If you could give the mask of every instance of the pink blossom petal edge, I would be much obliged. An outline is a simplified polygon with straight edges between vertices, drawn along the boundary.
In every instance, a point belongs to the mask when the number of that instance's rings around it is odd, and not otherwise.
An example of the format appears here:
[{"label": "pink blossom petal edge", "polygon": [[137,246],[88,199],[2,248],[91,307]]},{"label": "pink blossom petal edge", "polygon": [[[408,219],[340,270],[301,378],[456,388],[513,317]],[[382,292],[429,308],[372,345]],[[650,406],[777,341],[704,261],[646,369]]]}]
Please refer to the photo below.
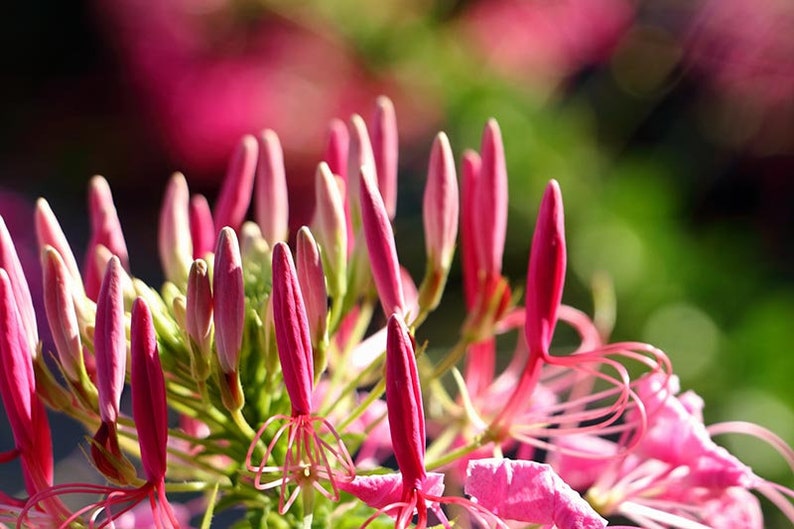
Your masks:
[{"label": "pink blossom petal edge", "polygon": [[607,521],[597,514],[586,501],[557,475],[549,465],[538,463],[532,461],[492,458],[469,461],[464,491],[476,502],[496,515],[506,519],[545,525],[554,525],[561,529],[600,529],[607,526]]},{"label": "pink blossom petal edge", "polygon": [[[402,501],[403,487],[403,479],[400,473],[364,476],[358,476],[350,482],[340,482],[340,488],[344,491],[353,495],[371,507],[377,509],[381,509],[389,505]],[[422,483],[422,489],[424,493],[434,496],[441,496],[444,491],[444,474],[432,472],[427,474]]]}]

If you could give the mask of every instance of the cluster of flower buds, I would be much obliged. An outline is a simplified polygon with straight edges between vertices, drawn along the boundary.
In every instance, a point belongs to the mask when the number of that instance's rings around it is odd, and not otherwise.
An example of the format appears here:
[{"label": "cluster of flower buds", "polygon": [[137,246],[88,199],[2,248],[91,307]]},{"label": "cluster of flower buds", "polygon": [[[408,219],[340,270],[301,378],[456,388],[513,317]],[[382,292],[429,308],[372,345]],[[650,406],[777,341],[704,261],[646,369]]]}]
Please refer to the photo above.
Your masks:
[{"label": "cluster of flower buds", "polygon": [[[703,424],[700,399],[692,392],[679,394],[677,379],[664,352],[640,342],[611,343],[594,317],[561,303],[566,267],[563,202],[558,182],[549,181],[539,207],[526,276],[517,288],[502,273],[508,201],[505,155],[497,122],[487,122],[480,151],[463,153],[461,190],[449,141],[442,132],[432,144],[423,205],[427,271],[418,286],[398,261],[393,223],[396,210],[397,130],[392,103],[381,97],[370,124],[358,116],[331,124],[326,152],[316,171],[316,209],[311,224],[289,233],[285,169],[278,137],[271,131],[242,139],[213,210],[201,195],[191,196],[184,176],[176,173],[167,186],[157,236],[166,283],[158,291],[132,276],[123,235],[107,181],[97,176],[90,183],[91,238],[82,272],[53,212],[42,198],[37,205],[36,222],[45,291],[44,307],[55,349],[42,347],[25,275],[5,226],[0,221],[0,394],[15,444],[0,455],[0,464],[19,457],[23,473],[20,490],[0,492],[0,527],[209,528],[216,513],[229,509],[240,514],[239,527],[496,527],[603,528],[613,519],[652,529],[762,528],[764,523],[756,493],[765,496],[794,522],[793,490],[763,479],[712,440],[712,435],[744,432],[769,442],[794,469],[794,451],[773,433],[747,423]],[[103,482],[54,482],[52,440],[45,406],[79,421],[89,434],[81,448]],[[426,318],[441,303],[458,241],[466,317],[452,348],[428,350]],[[554,337],[558,321],[572,328],[580,342],[568,349]],[[122,405],[124,391],[131,392],[131,410]],[[512,351],[498,351],[498,344],[514,342]]]}]

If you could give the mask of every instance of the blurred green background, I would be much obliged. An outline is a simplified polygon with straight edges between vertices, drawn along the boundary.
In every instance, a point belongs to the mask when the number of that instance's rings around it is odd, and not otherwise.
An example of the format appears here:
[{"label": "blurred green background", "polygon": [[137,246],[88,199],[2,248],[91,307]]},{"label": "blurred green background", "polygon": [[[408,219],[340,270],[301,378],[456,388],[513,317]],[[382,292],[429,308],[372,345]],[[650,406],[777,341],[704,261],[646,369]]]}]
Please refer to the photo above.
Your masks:
[{"label": "blurred green background", "polygon": [[[173,170],[185,171],[193,191],[214,196],[229,154],[240,135],[271,127],[282,137],[294,200],[293,226],[307,219],[312,207],[305,193],[322,150],[328,119],[358,112],[368,116],[378,93],[394,99],[401,133],[401,173],[397,228],[401,257],[418,275],[422,268],[422,241],[411,237],[418,220],[425,167],[434,132],[446,130],[458,160],[464,148],[477,148],[485,119],[496,116],[503,130],[510,178],[510,219],[505,269],[514,286],[522,283],[537,202],[548,178],[559,179],[565,196],[570,263],[565,302],[590,311],[592,278],[607,274],[618,296],[614,340],[645,340],[666,350],[686,387],[705,397],[707,421],[750,420],[769,427],[794,443],[794,281],[794,4],[786,0],[494,0],[376,1],[203,0],[58,2],[47,1],[6,5],[0,24],[0,207],[17,239],[30,243],[29,262],[36,267],[29,216],[35,196],[46,195],[79,252],[86,243],[85,186],[92,173],[105,174],[113,188],[136,275],[160,282],[154,228],[163,185]],[[762,475],[792,484],[781,460],[757,443],[725,438],[725,442]]]}]

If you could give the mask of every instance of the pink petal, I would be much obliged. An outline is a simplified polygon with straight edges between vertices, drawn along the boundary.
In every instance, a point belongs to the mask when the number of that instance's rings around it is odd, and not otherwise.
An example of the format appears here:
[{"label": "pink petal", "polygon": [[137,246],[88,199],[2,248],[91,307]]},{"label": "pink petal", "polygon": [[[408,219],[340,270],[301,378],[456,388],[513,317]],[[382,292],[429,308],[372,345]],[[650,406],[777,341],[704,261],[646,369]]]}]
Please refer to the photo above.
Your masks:
[{"label": "pink petal", "polygon": [[398,147],[398,134],[394,106],[389,98],[382,96],[377,100],[372,123],[371,141],[375,166],[379,189],[384,200],[385,208],[390,219],[395,218],[397,195]]},{"label": "pink petal", "polygon": [[232,156],[214,213],[216,233],[220,231],[223,227],[228,226],[237,232],[242,224],[249,206],[253,190],[258,148],[257,140],[252,135],[246,135],[241,140],[238,147]]},{"label": "pink petal", "polygon": [[332,174],[336,175],[343,179],[347,179],[347,165],[349,145],[349,135],[344,122],[338,119],[332,119],[329,125],[327,144],[322,159],[328,166]]},{"label": "pink petal", "polygon": [[128,252],[126,246],[109,185],[102,176],[94,176],[91,181],[89,187],[89,209],[92,233],[86,254],[85,271],[85,286],[88,297],[93,300],[97,299],[104,271],[100,265],[101,259],[97,259],[96,253],[99,246],[105,247],[111,255],[117,256],[121,265],[124,270],[129,270]]},{"label": "pink petal", "polygon": [[461,203],[460,216],[461,244],[461,254],[464,296],[467,308],[472,309],[477,303],[479,292],[479,245],[477,241],[478,233],[476,229],[477,207],[477,189],[480,176],[481,164],[480,155],[470,150],[464,153],[462,167]]},{"label": "pink petal", "polygon": [[96,374],[100,415],[103,422],[115,424],[118,417],[121,394],[124,386],[127,352],[127,343],[125,329],[121,265],[118,258],[114,256],[109,261],[97,300],[96,321],[94,336],[94,348],[96,364]]},{"label": "pink petal", "polygon": [[56,249],[63,260],[69,272],[81,290],[83,289],[83,282],[75,257],[58,221],[46,200],[41,198],[36,202],[35,223],[37,236],[39,247],[42,250],[48,245]]},{"label": "pink petal", "polygon": [[454,162],[449,141],[444,133],[439,133],[433,144],[428,170],[427,179],[423,200],[423,213],[425,236],[425,242],[429,260],[435,270],[442,271],[447,271],[451,264],[457,237],[459,214],[459,194]]},{"label": "pink petal", "polygon": [[471,198],[476,202],[475,210],[477,218],[473,226],[477,233],[476,242],[478,246],[479,267],[487,276],[500,275],[507,223],[508,192],[504,150],[499,126],[494,119],[490,119],[486,125],[483,135],[481,149],[482,163],[475,196]]},{"label": "pink petal", "polygon": [[[377,509],[402,501],[403,481],[401,474],[394,473],[381,475],[358,476],[350,482],[339,482],[341,489],[355,496],[371,507]],[[424,493],[435,496],[441,496],[444,491],[444,474],[438,473],[428,473],[421,483],[420,488]]]},{"label": "pink petal", "polygon": [[313,343],[318,343],[326,333],[326,323],[328,311],[325,278],[319,248],[310,230],[304,226],[299,231],[297,237],[296,252],[298,277],[305,305]]},{"label": "pink petal", "polygon": [[479,504],[502,518],[536,524],[554,525],[561,529],[600,529],[607,526],[607,522],[594,511],[591,506],[564,482],[548,465],[530,461],[493,458],[469,461],[465,491]]},{"label": "pink petal", "polygon": [[228,227],[221,229],[217,244],[213,276],[214,311],[213,315],[215,330],[215,339],[219,363],[223,374],[230,374],[237,371],[244,329],[245,309],[245,299],[242,268],[239,244],[234,231]]},{"label": "pink petal", "polygon": [[158,247],[162,266],[167,280],[181,286],[185,283],[190,265],[193,259],[193,246],[190,234],[190,223],[189,206],[190,198],[187,183],[184,176],[180,173],[175,173],[169,181],[161,208],[159,220]]},{"label": "pink petal", "polygon": [[10,234],[2,217],[0,217],[0,268],[5,269],[9,277],[13,294],[21,320],[22,327],[32,355],[36,357],[39,338],[35,312],[29,286],[20,260]]},{"label": "pink petal", "polygon": [[73,381],[78,381],[82,370],[84,372],[82,344],[75,306],[75,296],[83,293],[76,291],[75,282],[62,258],[54,248],[46,246],[42,256],[42,263],[44,294],[44,304],[48,322],[62,368],[67,376]]},{"label": "pink petal", "polygon": [[206,199],[203,195],[195,195],[191,198],[189,209],[190,230],[193,247],[193,259],[205,258],[207,254],[213,251],[214,245],[216,240],[214,223],[209,205]]}]

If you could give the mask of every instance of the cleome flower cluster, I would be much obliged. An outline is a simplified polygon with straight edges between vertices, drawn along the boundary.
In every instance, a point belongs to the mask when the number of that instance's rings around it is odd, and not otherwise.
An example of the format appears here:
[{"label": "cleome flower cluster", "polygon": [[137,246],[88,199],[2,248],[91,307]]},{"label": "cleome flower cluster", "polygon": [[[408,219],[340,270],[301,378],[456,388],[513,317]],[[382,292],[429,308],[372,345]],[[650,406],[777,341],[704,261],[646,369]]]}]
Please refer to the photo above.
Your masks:
[{"label": "cleome flower cluster", "polygon": [[[499,126],[492,120],[485,126],[480,151],[463,153],[460,184],[448,138],[441,132],[432,145],[423,204],[426,271],[418,286],[398,261],[393,228],[397,192],[397,132],[393,105],[382,97],[369,124],[358,116],[331,123],[326,150],[316,172],[316,208],[311,225],[289,233],[285,169],[278,137],[271,131],[241,139],[214,209],[203,196],[190,194],[185,178],[175,173],[167,187],[159,219],[159,252],[167,282],[157,291],[134,277],[109,186],[100,176],[90,182],[91,239],[82,271],[54,213],[42,198],[35,217],[45,291],[44,307],[55,350],[42,348],[26,278],[7,230],[0,222],[0,393],[15,445],[0,454],[0,464],[19,458],[23,474],[17,491],[0,492],[0,526],[42,528],[210,528],[217,513],[233,510],[241,528],[534,527],[569,529],[603,528],[610,521],[652,529],[763,528],[759,493],[794,522],[793,491],[762,478],[711,439],[719,433],[744,433],[767,440],[794,469],[794,451],[772,432],[748,423],[703,424],[700,397],[680,390],[669,360],[661,350],[640,342],[611,343],[593,317],[561,303],[566,266],[563,202],[558,183],[550,181],[541,200],[525,279],[511,283],[502,273],[508,199],[505,161]],[[53,482],[52,433],[44,407],[74,418],[88,431],[81,448],[98,474],[92,483]],[[424,322],[441,299],[458,246],[466,314],[454,347],[429,351]],[[552,346],[558,321],[572,328],[580,342],[572,351]],[[506,367],[497,362],[497,335],[514,346]],[[120,403],[123,392],[131,393],[131,409]]]}]

